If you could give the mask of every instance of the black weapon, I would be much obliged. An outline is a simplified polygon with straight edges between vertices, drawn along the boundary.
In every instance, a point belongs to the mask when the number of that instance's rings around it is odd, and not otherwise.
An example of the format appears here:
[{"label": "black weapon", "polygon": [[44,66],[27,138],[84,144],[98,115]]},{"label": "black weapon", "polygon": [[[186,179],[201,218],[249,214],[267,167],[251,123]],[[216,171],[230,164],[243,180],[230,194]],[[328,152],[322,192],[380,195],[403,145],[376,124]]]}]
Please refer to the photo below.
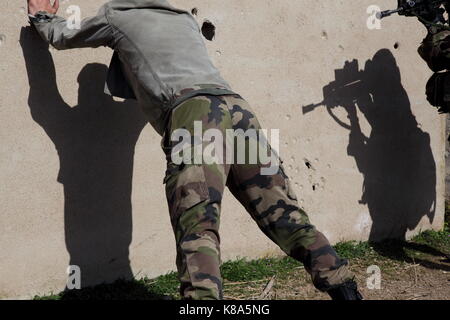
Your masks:
[{"label": "black weapon", "polygon": [[448,20],[446,20],[444,15],[446,10],[450,8],[449,4],[450,0],[398,0],[398,8],[393,10],[388,10],[377,13],[377,18],[380,19],[391,16],[393,14],[397,13],[404,16],[413,16],[418,17],[420,21],[429,26],[434,26],[447,27],[444,25],[448,25]]}]

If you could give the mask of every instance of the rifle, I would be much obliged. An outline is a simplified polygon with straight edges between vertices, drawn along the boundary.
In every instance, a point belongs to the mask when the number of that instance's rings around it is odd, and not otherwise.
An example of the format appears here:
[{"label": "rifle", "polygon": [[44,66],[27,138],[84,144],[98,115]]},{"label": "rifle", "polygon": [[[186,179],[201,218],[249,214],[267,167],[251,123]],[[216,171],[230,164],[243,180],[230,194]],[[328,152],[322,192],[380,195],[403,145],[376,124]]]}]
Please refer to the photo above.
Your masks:
[{"label": "rifle", "polygon": [[449,21],[445,17],[445,13],[450,7],[450,0],[398,0],[398,9],[382,11],[377,13],[377,18],[381,20],[382,19],[390,16],[396,13],[403,16],[415,16],[424,24],[428,27],[434,26],[441,29],[450,30],[448,26]]}]

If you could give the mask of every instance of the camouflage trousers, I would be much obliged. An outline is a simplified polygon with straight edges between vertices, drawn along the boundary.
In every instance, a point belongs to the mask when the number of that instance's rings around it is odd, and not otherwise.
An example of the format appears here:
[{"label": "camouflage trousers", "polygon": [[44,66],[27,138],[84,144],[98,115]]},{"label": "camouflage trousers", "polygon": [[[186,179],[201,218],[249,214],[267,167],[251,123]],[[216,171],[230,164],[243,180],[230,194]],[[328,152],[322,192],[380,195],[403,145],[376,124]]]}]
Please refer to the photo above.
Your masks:
[{"label": "camouflage trousers", "polygon": [[172,141],[172,134],[178,129],[187,130],[194,135],[194,121],[201,122],[203,132],[209,129],[216,129],[226,135],[225,130],[232,129],[237,130],[260,129],[260,125],[255,115],[246,101],[238,95],[225,95],[221,96],[205,95],[195,97],[185,101],[173,109],[161,143],[167,159],[167,169],[164,181],[172,226],[175,234],[177,250],[176,263],[181,284],[180,289],[181,295],[186,299],[222,299],[222,287],[219,228],[222,197],[226,185],[251,216],[263,232],[282,249],[285,253],[303,263],[307,271],[311,274],[314,285],[321,291],[326,291],[355,277],[348,269],[347,261],[340,259],[324,235],[311,225],[306,214],[299,206],[292,186],[281,163],[273,175],[261,175],[261,168],[268,165],[247,163],[241,164],[201,164],[187,163],[175,164],[171,155],[177,143]]}]

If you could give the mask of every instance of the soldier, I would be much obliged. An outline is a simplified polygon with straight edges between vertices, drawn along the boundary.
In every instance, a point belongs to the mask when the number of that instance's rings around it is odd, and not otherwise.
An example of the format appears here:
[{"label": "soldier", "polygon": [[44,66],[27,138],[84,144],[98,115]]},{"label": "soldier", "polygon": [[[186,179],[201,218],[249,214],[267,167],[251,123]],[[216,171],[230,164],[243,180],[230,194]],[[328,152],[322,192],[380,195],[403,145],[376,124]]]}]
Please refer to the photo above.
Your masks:
[{"label": "soldier", "polygon": [[[197,23],[189,12],[172,7],[166,0],[113,0],[103,5],[95,17],[84,19],[79,29],[69,29],[65,19],[55,15],[59,5],[58,0],[51,4],[50,0],[28,0],[30,20],[43,39],[57,49],[108,46],[114,51],[106,85],[105,92],[115,96],[130,99],[137,99],[152,126],[162,137],[161,145],[167,159],[167,169],[164,181],[171,219],[177,246],[177,257],[176,262],[181,283],[180,292],[184,299],[222,299],[222,280],[219,269],[221,261],[220,256],[219,218],[223,192],[226,185],[243,205],[264,233],[287,254],[303,263],[315,286],[337,300],[362,300],[346,260],[340,259],[324,235],[311,225],[306,214],[299,206],[290,182],[281,165],[271,175],[263,175],[262,170],[269,167],[261,161],[227,164],[217,162],[197,164],[189,161],[175,162],[173,158],[174,149],[179,145],[171,138],[180,131],[195,134],[196,124],[201,124],[202,134],[211,128],[224,135],[228,130],[245,131],[249,129],[259,130],[260,126],[254,113],[245,100],[233,91],[210,61]],[[257,135],[257,143],[262,144],[266,139]],[[250,150],[251,138],[246,140],[246,149]],[[193,144],[188,149],[195,152],[197,146]]]},{"label": "soldier", "polygon": [[[427,34],[418,50],[419,54],[427,63],[430,68],[434,73],[429,80],[426,87],[426,93],[428,101],[434,106],[437,107],[440,113],[450,113],[450,78],[448,70],[450,70],[450,30],[448,26],[444,25],[431,25],[425,22],[419,17],[427,29]],[[449,3],[445,3],[444,6],[448,13]]]},{"label": "soldier", "polygon": [[[448,25],[442,26],[430,26],[429,24],[423,23],[427,29],[427,34],[418,50],[419,54],[423,58],[434,73],[429,80],[426,86],[426,91],[427,99],[431,105],[437,107],[440,113],[450,113],[450,29]],[[446,1],[443,5],[447,14],[450,12],[450,2]],[[450,261],[450,255],[446,255],[448,263]],[[447,116],[447,129],[448,131],[449,120]],[[448,187],[448,178],[447,176],[446,181],[447,189]],[[447,139],[450,143],[450,134]],[[420,17],[418,21],[422,21]]]}]

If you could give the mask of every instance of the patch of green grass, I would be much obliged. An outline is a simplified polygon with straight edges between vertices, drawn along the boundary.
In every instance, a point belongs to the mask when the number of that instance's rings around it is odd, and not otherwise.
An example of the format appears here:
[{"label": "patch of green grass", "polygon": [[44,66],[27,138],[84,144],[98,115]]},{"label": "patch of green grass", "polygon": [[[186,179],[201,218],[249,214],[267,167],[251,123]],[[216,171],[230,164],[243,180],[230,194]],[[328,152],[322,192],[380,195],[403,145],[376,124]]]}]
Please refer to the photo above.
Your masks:
[{"label": "patch of green grass", "polygon": [[427,245],[435,249],[446,251],[448,254],[450,251],[450,202],[446,202],[445,211],[444,229],[440,231],[436,231],[430,230],[423,232],[418,235],[411,240],[413,242],[424,245]]},{"label": "patch of green grass", "polygon": [[60,294],[55,294],[52,292],[51,294],[42,296],[37,296],[39,295],[34,296],[33,300],[61,300],[61,298]]},{"label": "patch of green grass", "polygon": [[301,265],[299,262],[289,257],[282,258],[268,258],[256,260],[239,259],[234,261],[229,261],[222,264],[221,269],[222,275],[225,280],[232,281],[250,281],[259,280],[271,277],[277,274],[280,274],[288,272]]},{"label": "patch of green grass", "polygon": [[448,230],[443,230],[445,231],[426,231],[418,235],[412,239],[412,241],[418,243],[422,244],[426,244],[435,248],[449,248],[450,250],[450,234]]},{"label": "patch of green grass", "polygon": [[178,273],[172,272],[165,275],[156,278],[152,280],[145,277],[144,284],[150,287],[153,293],[165,296],[170,296],[174,298],[179,298],[179,282],[177,274]]},{"label": "patch of green grass", "polygon": [[373,256],[375,253],[372,246],[367,242],[363,242],[350,241],[346,242],[341,242],[335,245],[334,247],[336,251],[341,258],[349,259],[360,258],[364,257]]}]

